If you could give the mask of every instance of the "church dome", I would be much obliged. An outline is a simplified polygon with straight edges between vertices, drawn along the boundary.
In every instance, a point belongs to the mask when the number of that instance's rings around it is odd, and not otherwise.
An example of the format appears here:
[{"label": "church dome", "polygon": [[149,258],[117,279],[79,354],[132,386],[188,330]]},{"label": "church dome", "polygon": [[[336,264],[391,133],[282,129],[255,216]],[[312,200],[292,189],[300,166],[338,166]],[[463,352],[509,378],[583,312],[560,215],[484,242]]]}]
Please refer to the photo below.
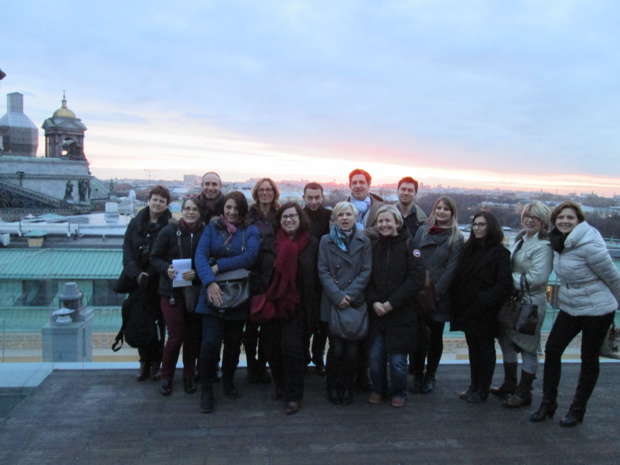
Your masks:
[{"label": "church dome", "polygon": [[61,108],[60,108],[54,112],[53,117],[54,118],[58,117],[71,118],[76,118],[76,116],[74,112],[69,109],[68,110],[67,103],[66,99],[63,94],[62,104]]}]

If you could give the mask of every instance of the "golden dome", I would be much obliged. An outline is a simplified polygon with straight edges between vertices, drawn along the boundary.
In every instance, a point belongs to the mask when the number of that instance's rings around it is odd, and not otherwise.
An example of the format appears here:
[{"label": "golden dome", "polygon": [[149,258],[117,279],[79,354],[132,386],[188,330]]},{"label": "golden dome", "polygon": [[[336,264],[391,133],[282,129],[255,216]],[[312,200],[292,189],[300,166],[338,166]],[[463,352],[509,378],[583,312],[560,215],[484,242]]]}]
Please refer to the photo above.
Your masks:
[{"label": "golden dome", "polygon": [[54,112],[53,117],[77,118],[73,111],[67,108],[67,102],[65,97],[63,93],[62,105],[61,108],[60,108]]}]

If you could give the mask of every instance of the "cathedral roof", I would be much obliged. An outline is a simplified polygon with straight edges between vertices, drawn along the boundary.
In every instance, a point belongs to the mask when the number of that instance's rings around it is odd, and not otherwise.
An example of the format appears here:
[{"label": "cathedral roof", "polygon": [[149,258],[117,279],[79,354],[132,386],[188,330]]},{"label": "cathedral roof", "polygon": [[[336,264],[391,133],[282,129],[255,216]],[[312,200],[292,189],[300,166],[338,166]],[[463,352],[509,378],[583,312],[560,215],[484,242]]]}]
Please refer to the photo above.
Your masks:
[{"label": "cathedral roof", "polygon": [[53,117],[54,118],[58,117],[71,118],[76,118],[76,116],[74,112],[70,110],[67,106],[67,102],[65,97],[63,93],[62,105],[61,108],[60,108],[54,112]]}]

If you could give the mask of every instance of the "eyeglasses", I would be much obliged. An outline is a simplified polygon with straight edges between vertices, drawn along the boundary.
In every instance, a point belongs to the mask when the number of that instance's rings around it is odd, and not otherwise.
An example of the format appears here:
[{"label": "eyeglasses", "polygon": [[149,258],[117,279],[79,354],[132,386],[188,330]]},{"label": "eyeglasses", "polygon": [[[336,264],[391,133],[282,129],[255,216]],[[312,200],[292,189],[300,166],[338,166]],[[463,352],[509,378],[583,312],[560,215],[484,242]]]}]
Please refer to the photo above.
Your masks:
[{"label": "eyeglasses", "polygon": [[472,223],[472,228],[484,228],[488,225],[485,223],[478,222],[476,223]]},{"label": "eyeglasses", "polygon": [[294,221],[299,215],[295,213],[295,214],[288,215],[284,215],[281,217],[281,221],[284,222],[289,220]]},{"label": "eyeglasses", "polygon": [[261,188],[257,191],[260,193],[272,193],[273,191],[273,189],[271,188]]},{"label": "eyeglasses", "polygon": [[190,212],[199,212],[199,209],[194,207],[185,207],[184,206],[183,211]]},{"label": "eyeglasses", "polygon": [[523,217],[523,221],[525,222],[529,221],[534,222],[541,222],[541,219],[537,217],[533,216],[525,215]]}]

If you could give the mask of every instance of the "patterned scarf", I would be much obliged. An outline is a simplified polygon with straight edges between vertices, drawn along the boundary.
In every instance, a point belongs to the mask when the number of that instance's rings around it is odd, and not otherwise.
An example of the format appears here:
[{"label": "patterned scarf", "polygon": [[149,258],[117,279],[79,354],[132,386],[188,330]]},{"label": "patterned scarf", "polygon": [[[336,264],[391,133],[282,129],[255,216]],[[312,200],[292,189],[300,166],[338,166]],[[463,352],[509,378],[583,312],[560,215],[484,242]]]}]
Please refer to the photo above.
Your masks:
[{"label": "patterned scarf", "polygon": [[369,211],[371,204],[371,199],[370,195],[365,199],[361,201],[351,197],[351,203],[357,208],[358,214],[356,224],[359,230],[365,230],[365,214]]},{"label": "patterned scarf", "polygon": [[343,230],[334,223],[330,232],[330,237],[342,251],[348,252],[348,247],[353,237],[356,230],[356,224],[350,231],[346,232],[342,231]]}]

